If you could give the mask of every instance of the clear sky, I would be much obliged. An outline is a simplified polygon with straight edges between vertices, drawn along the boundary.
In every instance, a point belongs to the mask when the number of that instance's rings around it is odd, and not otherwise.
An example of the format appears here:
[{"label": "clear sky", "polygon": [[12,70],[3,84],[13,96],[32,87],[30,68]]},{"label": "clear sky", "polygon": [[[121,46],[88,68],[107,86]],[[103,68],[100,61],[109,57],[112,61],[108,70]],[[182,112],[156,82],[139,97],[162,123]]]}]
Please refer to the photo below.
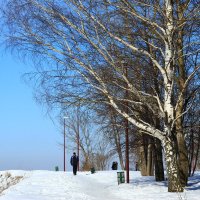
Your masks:
[{"label": "clear sky", "polygon": [[[63,169],[63,148],[58,144],[63,143],[63,138],[61,132],[62,129],[56,121],[56,125],[52,122],[50,118],[45,114],[46,112],[45,108],[35,103],[33,96],[33,90],[23,82],[22,77],[23,73],[29,72],[31,68],[25,65],[8,53],[3,52],[0,48],[0,93],[1,91],[0,100],[0,170],[16,169],[29,170],[41,169],[54,170],[55,166],[59,166],[60,171]],[[69,157],[67,158],[67,166],[68,164]]]}]

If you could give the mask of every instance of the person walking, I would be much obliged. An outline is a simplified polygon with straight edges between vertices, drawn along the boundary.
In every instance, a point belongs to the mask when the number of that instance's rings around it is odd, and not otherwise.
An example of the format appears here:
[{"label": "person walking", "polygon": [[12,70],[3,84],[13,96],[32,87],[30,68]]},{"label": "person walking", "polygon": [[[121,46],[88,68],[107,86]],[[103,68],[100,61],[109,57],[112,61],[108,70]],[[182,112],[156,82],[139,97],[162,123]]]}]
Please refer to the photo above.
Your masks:
[{"label": "person walking", "polygon": [[77,168],[79,160],[78,155],[77,157],[75,152],[74,152],[72,157],[71,158],[70,162],[73,167],[73,174],[76,175],[77,173]]}]

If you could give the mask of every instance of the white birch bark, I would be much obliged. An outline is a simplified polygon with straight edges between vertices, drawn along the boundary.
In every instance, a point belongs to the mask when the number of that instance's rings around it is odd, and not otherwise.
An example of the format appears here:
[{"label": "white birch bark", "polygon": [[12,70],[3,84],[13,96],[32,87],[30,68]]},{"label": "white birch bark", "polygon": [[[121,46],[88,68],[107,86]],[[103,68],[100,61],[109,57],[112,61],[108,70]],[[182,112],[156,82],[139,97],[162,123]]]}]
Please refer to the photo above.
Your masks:
[{"label": "white birch bark", "polygon": [[166,33],[165,38],[167,38],[165,42],[165,74],[163,78],[164,78],[165,91],[164,96],[164,111],[166,116],[165,117],[165,132],[169,134],[170,134],[170,130],[172,130],[172,128],[171,126],[174,119],[174,109],[172,103],[172,97],[173,83],[174,69],[172,61],[173,59],[173,46],[172,42],[173,38],[173,28],[174,30],[173,24],[172,7],[171,0],[165,0],[166,12],[166,22],[167,20],[166,27]]},{"label": "white birch bark", "polygon": [[179,176],[177,161],[175,147],[173,144],[173,140],[171,138],[167,137],[162,142],[164,149],[165,155],[165,159],[167,164],[167,168],[168,184],[168,192],[183,192],[183,188],[180,181]]},{"label": "white birch bark", "polygon": [[162,78],[164,78],[165,91],[164,96],[164,102],[165,122],[164,128],[166,136],[164,140],[162,141],[165,152],[167,166],[168,180],[169,178],[168,185],[168,191],[171,192],[182,192],[183,190],[180,180],[177,162],[176,147],[176,143],[173,138],[173,130],[174,112],[174,108],[172,103],[173,85],[174,72],[173,59],[174,54],[173,43],[173,33],[174,29],[172,1],[170,0],[165,0],[166,14],[166,33],[165,38],[167,38],[165,44],[165,69],[166,75]]}]

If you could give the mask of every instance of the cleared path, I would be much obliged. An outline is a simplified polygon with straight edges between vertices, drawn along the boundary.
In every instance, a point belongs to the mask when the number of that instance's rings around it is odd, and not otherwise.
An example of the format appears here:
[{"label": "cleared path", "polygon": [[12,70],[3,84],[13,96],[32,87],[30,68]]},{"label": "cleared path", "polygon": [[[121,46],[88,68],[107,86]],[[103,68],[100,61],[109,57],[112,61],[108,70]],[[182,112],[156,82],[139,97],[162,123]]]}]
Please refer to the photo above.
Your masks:
[{"label": "cleared path", "polygon": [[[85,173],[80,173],[76,176],[72,175],[72,172],[59,172],[39,171],[36,171],[27,173],[25,178],[21,182],[16,185],[11,187],[6,191],[4,191],[4,195],[0,196],[0,200],[104,200],[102,199],[111,200],[123,200],[117,197],[112,193],[113,186],[109,184],[109,180],[107,183],[99,182],[99,178],[95,179],[95,174]],[[117,182],[112,185],[117,185]]]}]

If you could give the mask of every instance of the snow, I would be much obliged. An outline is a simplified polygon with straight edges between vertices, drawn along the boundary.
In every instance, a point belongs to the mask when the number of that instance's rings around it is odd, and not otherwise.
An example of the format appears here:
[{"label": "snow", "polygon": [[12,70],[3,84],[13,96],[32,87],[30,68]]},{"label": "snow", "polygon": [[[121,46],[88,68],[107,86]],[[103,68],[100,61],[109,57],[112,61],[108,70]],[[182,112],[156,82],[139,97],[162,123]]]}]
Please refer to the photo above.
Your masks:
[{"label": "snow", "polygon": [[[161,200],[162,198],[168,200],[175,200],[182,199],[195,200],[199,199],[200,193],[200,171],[195,176],[190,178],[189,185],[182,194],[172,193],[167,193],[167,182],[155,182],[153,177],[141,177],[140,172],[130,171],[130,184],[126,184],[126,183],[118,185],[117,180],[117,175],[116,171],[99,171],[94,174],[87,172],[78,172],[77,176],[75,176],[70,172],[39,171],[0,171],[1,177],[6,173],[10,173],[12,177],[17,176],[23,176],[23,179],[17,184],[11,186],[0,194],[0,200],[134,200]],[[5,185],[5,179],[2,178],[0,185],[1,189],[3,181]]]}]

